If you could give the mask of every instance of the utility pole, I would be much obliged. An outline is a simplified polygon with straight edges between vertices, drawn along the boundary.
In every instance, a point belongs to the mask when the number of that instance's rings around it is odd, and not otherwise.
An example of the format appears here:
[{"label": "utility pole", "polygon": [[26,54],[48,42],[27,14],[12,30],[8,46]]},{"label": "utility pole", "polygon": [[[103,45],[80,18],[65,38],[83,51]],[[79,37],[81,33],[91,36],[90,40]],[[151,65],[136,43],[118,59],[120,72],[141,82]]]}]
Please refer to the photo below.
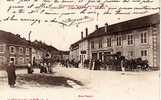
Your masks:
[{"label": "utility pole", "polygon": [[32,58],[32,54],[31,41],[31,37],[30,39],[31,33],[33,31],[29,31],[28,35],[29,45],[29,51],[30,59],[30,63],[34,64],[33,63]]},{"label": "utility pole", "polygon": [[29,31],[28,36],[29,41],[31,40],[31,36],[30,38],[32,31]]}]

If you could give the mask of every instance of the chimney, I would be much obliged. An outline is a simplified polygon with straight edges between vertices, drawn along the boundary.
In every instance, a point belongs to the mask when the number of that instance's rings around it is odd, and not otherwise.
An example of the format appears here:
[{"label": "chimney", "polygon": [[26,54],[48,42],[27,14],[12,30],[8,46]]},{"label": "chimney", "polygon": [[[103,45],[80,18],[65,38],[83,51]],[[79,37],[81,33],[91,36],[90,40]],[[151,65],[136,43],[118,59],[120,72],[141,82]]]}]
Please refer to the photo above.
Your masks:
[{"label": "chimney", "polygon": [[81,39],[83,39],[83,32],[81,32]]},{"label": "chimney", "polygon": [[86,34],[86,38],[88,35],[88,28],[85,29]]},{"label": "chimney", "polygon": [[108,23],[105,23],[105,31],[107,34],[108,30]]},{"label": "chimney", "polygon": [[96,30],[98,30],[98,25],[96,25]]}]

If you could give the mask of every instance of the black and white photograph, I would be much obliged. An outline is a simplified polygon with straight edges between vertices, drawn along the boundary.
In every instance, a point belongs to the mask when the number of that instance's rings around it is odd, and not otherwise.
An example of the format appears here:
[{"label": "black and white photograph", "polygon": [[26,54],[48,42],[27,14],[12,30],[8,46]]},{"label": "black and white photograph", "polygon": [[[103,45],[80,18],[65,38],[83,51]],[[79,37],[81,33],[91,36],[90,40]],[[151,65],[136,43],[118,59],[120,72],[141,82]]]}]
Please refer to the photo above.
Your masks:
[{"label": "black and white photograph", "polygon": [[0,0],[0,79],[0,100],[161,100],[160,93],[160,0]]}]

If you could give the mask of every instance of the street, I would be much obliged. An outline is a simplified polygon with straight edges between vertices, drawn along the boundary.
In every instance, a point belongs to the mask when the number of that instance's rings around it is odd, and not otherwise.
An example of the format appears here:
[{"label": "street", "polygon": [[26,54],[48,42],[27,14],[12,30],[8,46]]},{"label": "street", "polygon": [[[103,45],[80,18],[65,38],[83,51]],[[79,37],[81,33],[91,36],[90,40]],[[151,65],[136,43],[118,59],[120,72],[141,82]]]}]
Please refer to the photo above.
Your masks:
[{"label": "street", "polygon": [[17,77],[16,83],[17,83],[15,88],[11,88],[8,86],[6,72],[2,71],[0,71],[0,100],[119,100],[159,100],[159,71],[147,72],[127,72],[123,75],[118,71],[95,71],[86,69],[74,68],[70,68],[60,67],[60,65],[57,65],[57,66],[53,68],[53,74],[41,74],[39,73],[39,69],[34,69],[34,74],[30,75],[28,75],[26,70],[18,70],[16,71]]}]

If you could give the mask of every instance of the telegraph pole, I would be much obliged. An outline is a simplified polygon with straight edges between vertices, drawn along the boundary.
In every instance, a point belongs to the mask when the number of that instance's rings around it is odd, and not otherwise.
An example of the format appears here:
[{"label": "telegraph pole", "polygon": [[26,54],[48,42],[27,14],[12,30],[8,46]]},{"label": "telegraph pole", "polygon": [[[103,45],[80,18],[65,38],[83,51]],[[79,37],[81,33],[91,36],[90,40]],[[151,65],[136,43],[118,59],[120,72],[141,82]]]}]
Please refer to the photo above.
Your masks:
[{"label": "telegraph pole", "polygon": [[33,64],[32,59],[32,54],[31,41],[31,36],[30,38],[32,31],[29,31],[28,35],[29,45],[29,53],[30,59],[30,63]]},{"label": "telegraph pole", "polygon": [[29,31],[28,36],[29,41],[31,41],[31,35],[32,31]]}]

